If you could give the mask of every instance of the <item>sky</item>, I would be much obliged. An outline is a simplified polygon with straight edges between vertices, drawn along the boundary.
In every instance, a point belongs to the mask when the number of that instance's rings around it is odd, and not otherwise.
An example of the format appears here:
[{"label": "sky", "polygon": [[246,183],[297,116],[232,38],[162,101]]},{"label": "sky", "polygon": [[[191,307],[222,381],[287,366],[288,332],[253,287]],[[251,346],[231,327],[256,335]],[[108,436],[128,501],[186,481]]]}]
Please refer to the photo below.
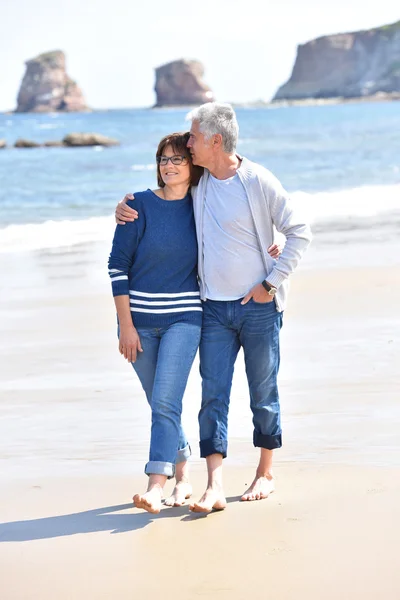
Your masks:
[{"label": "sky", "polygon": [[297,45],[323,35],[370,28],[400,20],[399,0],[382,0],[375,2],[364,0],[336,0],[330,3],[319,0],[204,0],[198,2],[179,0],[42,0],[0,0],[0,111],[10,110],[16,107],[16,96],[25,70],[24,62],[43,52],[60,49],[66,53],[68,74],[79,83],[89,105],[94,108],[136,107],[153,105],[155,101],[154,86],[156,67],[179,58],[196,59],[203,63],[205,70],[204,80],[212,89],[217,100],[237,103],[270,99],[280,85],[289,78],[295,58]]}]

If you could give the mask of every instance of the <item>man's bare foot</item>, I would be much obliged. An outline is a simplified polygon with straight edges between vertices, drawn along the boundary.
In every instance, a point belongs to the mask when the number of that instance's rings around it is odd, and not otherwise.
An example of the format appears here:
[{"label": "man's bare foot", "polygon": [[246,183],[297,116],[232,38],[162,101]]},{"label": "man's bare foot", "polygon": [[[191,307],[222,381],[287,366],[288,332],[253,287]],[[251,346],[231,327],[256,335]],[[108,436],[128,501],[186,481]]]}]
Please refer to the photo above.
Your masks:
[{"label": "man's bare foot", "polygon": [[270,494],[274,492],[275,487],[273,478],[268,478],[264,476],[256,476],[253,482],[250,487],[246,491],[241,498],[242,501],[251,501],[263,499],[267,498]]},{"label": "man's bare foot", "polygon": [[172,507],[172,506],[177,507],[181,506],[185,504],[185,500],[191,497],[192,493],[192,486],[188,482],[182,481],[178,481],[175,486],[171,495],[165,501],[165,505]]},{"label": "man's bare foot", "polygon": [[189,506],[190,511],[198,513],[208,513],[214,510],[222,510],[226,508],[226,500],[223,491],[219,489],[207,488],[207,489],[202,497],[199,502],[195,502]]},{"label": "man's bare foot", "polygon": [[161,509],[163,493],[162,492],[162,488],[157,485],[148,490],[144,495],[135,494],[133,498],[133,502],[136,508],[143,509],[150,513],[155,514],[159,513]]}]

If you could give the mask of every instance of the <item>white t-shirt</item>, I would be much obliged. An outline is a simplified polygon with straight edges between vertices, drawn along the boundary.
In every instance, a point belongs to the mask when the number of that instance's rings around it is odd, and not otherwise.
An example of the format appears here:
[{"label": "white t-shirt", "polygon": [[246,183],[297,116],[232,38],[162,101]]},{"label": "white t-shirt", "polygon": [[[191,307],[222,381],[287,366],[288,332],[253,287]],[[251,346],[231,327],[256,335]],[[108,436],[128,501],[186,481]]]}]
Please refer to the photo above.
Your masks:
[{"label": "white t-shirt", "polygon": [[242,298],[255,285],[265,279],[266,274],[250,208],[246,193],[238,175],[225,180],[219,180],[210,175],[207,184],[204,208],[203,235],[204,281],[207,299],[228,301]]}]

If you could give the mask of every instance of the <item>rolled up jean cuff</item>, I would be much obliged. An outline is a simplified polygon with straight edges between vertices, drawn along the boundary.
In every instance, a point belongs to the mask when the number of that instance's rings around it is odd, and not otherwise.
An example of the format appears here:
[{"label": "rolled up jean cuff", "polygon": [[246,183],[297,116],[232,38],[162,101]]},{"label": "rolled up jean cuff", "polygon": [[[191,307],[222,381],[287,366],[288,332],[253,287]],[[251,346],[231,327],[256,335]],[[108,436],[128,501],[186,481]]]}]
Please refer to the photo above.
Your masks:
[{"label": "rolled up jean cuff", "polygon": [[215,454],[222,454],[223,458],[226,458],[227,454],[227,440],[223,439],[215,438],[200,441],[200,454],[201,458],[205,458],[210,455]]},{"label": "rolled up jean cuff", "polygon": [[282,446],[282,434],[272,435],[267,435],[259,433],[256,431],[253,432],[253,446],[271,450],[279,448]]},{"label": "rolled up jean cuff", "polygon": [[174,477],[175,471],[175,464],[171,463],[159,461],[149,461],[145,467],[145,474],[150,475],[155,474],[167,476],[168,480]]},{"label": "rolled up jean cuff", "polygon": [[187,460],[191,455],[191,449],[189,443],[187,446],[177,451],[176,465]]}]

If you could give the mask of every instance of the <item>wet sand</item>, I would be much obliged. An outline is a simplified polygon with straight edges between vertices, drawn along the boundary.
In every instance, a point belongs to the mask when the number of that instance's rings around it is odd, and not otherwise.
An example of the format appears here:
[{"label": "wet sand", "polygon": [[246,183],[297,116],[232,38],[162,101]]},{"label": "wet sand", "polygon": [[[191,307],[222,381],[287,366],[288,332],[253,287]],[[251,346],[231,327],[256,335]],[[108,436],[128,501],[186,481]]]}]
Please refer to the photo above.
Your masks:
[{"label": "wet sand", "polygon": [[[0,567],[1,599],[103,599],[132,597],[178,599],[182,598],[307,600],[400,598],[400,579],[397,547],[400,531],[399,423],[400,260],[380,253],[379,244],[342,250],[338,260],[329,260],[332,248],[324,249],[318,242],[294,277],[282,335],[281,395],[284,430],[284,448],[276,453],[277,491],[268,500],[245,504],[237,500],[251,480],[258,453],[251,446],[251,422],[242,356],[235,371],[230,418],[230,450],[225,469],[227,510],[204,517],[190,515],[187,507],[164,510],[156,517],[131,508],[132,493],[142,490],[146,480],[142,472],[147,452],[149,412],[134,374],[117,352],[113,305],[103,268],[108,248],[88,247],[0,258],[0,269],[9,273],[8,293],[0,297],[0,472]],[[198,455],[197,413],[200,400],[199,374],[194,367],[186,394],[184,420],[194,453],[192,463],[195,498],[201,494],[205,485],[204,466]]]}]

